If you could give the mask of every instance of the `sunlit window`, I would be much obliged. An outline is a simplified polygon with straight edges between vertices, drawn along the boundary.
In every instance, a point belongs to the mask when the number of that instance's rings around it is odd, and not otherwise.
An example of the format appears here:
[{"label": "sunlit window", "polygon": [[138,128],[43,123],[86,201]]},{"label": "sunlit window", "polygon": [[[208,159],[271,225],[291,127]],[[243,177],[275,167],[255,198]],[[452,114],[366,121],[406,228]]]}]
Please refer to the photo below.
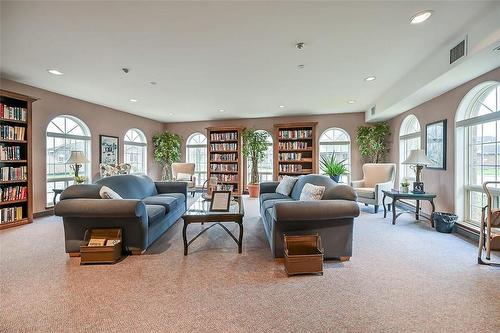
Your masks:
[{"label": "sunlit window", "polygon": [[403,121],[400,128],[399,139],[399,177],[400,181],[406,179],[410,181],[415,181],[416,177],[414,169],[411,168],[410,165],[402,164],[407,158],[412,150],[416,150],[421,149],[421,129],[420,124],[417,118],[413,115],[408,115]]},{"label": "sunlit window", "polygon": [[195,167],[196,185],[200,188],[207,179],[207,140],[206,136],[201,133],[194,133],[188,137],[186,148],[186,159],[187,163],[195,163]]},{"label": "sunlit window", "polygon": [[[344,160],[348,170],[350,174],[342,175],[340,178],[340,182],[349,184],[351,175],[350,176],[351,166],[351,152],[350,148],[351,142],[349,134],[344,130],[340,128],[330,128],[325,130],[320,137],[319,144],[319,150],[320,156],[324,156],[328,157],[334,154],[336,161],[340,162]],[[324,169],[319,171],[324,172]]]},{"label": "sunlit window", "polygon": [[129,129],[125,135],[124,140],[124,161],[131,165],[131,174],[147,174],[147,141],[146,137],[143,132],[138,129]]}]

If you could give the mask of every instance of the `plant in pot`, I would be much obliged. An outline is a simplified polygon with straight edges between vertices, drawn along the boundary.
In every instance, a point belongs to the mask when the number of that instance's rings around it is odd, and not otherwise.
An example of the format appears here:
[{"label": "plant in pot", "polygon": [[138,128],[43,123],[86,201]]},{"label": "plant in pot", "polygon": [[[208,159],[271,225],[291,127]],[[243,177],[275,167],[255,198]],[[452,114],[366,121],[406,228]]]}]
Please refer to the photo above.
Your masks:
[{"label": "plant in pot", "polygon": [[358,145],[361,156],[369,163],[379,163],[383,162],[385,156],[389,150],[387,143],[387,140],[391,133],[389,124],[386,122],[379,122],[369,126],[360,126],[357,131],[356,141]]},{"label": "plant in pot", "polygon": [[409,192],[409,188],[410,184],[408,180],[408,179],[405,178],[401,183],[400,186],[401,184],[402,193],[407,193]]},{"label": "plant in pot", "polygon": [[341,176],[345,174],[348,174],[348,170],[345,161],[345,159],[341,161],[337,161],[334,154],[324,154],[320,156],[320,160],[321,168],[327,176],[328,175],[333,180],[338,183],[340,179],[340,175]]},{"label": "plant in pot", "polygon": [[161,164],[162,168],[162,180],[172,180],[172,163],[180,161],[181,153],[181,144],[182,138],[177,134],[166,131],[164,132],[153,136],[154,153],[153,151],[155,160]]},{"label": "plant in pot", "polygon": [[259,195],[259,177],[258,164],[265,158],[265,154],[268,148],[268,142],[269,134],[264,131],[260,131],[253,129],[245,129],[242,134],[243,146],[243,154],[248,160],[250,164],[250,180],[248,183],[248,190],[251,198],[257,198]]}]

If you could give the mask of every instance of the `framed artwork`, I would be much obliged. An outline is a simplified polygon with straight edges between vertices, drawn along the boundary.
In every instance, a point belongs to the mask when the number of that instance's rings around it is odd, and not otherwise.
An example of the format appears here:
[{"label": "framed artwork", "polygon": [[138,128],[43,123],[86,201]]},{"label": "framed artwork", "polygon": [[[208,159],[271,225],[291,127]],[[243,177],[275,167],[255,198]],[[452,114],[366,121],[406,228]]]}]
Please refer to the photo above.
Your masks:
[{"label": "framed artwork", "polygon": [[104,135],[100,135],[100,155],[99,162],[105,164],[119,164],[119,141],[118,137]]},{"label": "framed artwork", "polygon": [[231,195],[231,191],[213,191],[212,194],[212,200],[210,206],[210,211],[228,212],[229,211]]},{"label": "framed artwork", "polygon": [[433,164],[427,166],[427,168],[435,169],[446,170],[446,154],[447,144],[446,140],[447,136],[447,120],[445,119],[436,122],[430,123],[426,125],[426,147],[425,151],[428,158],[434,162]]}]

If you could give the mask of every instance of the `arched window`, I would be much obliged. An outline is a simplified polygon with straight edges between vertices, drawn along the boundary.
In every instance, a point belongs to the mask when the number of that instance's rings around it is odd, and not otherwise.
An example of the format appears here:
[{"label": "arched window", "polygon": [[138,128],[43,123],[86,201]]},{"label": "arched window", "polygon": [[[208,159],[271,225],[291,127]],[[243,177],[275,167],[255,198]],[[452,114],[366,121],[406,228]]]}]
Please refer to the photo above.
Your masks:
[{"label": "arched window", "polygon": [[[338,162],[345,160],[349,173],[340,177],[340,182],[350,184],[351,160],[351,153],[350,146],[351,142],[349,134],[344,130],[340,128],[329,128],[322,133],[319,140],[319,151],[320,155],[327,156],[331,156],[332,153]],[[324,172],[322,169],[319,171]]]},{"label": "arched window", "polygon": [[[257,130],[257,132],[263,132],[268,134],[267,141],[267,148],[264,159],[258,163],[259,178],[259,182],[272,181],[273,179],[273,140],[271,135],[267,131],[263,130]],[[247,185],[250,180],[251,176],[251,166],[248,160],[247,162]]]},{"label": "arched window", "polygon": [[[500,180],[500,82],[489,81],[476,86],[463,98],[457,111],[456,124],[456,173],[456,206],[460,216],[465,220],[476,224],[480,222],[481,214],[481,208],[486,204],[482,186],[483,182]],[[500,189],[498,189],[494,203],[499,206]]]},{"label": "arched window", "polygon": [[408,115],[402,122],[400,129],[399,136],[399,179],[401,180],[406,179],[410,181],[415,181],[416,177],[415,172],[410,166],[406,164],[402,164],[407,158],[412,150],[421,149],[421,130],[419,122],[417,118],[413,115]]},{"label": "arched window", "polygon": [[131,174],[147,174],[147,141],[146,137],[144,133],[138,129],[131,129],[126,132],[124,139],[124,161],[131,165]]},{"label": "arched window", "polygon": [[[84,122],[75,117],[64,115],[52,119],[47,127],[46,134],[46,200],[47,206],[53,206],[53,189],[64,189],[74,183],[74,172],[66,162],[70,156],[72,151],[82,151],[89,162],[91,159],[91,135],[90,131]],[[91,183],[91,162],[82,165],[79,174],[87,178],[87,183]]]},{"label": "arched window", "polygon": [[197,186],[201,187],[207,178],[207,140],[206,136],[200,133],[193,133],[188,139],[186,145],[186,161],[189,163],[195,163],[195,173]]}]

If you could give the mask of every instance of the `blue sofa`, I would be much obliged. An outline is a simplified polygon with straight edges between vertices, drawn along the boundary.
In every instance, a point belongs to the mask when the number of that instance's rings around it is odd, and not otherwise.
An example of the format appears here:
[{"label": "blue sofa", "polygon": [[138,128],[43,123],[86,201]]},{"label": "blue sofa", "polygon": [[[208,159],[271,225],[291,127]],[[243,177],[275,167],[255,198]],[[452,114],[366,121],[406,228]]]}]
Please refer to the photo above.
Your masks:
[{"label": "blue sofa", "polygon": [[[122,228],[122,234],[125,250],[137,255],[142,253],[184,214],[187,208],[187,182],[155,182],[147,176],[131,175],[119,175],[100,179],[95,184],[70,186],[62,192],[60,200],[55,207],[55,215],[63,217],[66,252],[71,255],[79,252],[87,229],[106,227],[117,227]],[[119,194],[124,199],[101,199],[99,192],[102,186],[107,186]]]}]

